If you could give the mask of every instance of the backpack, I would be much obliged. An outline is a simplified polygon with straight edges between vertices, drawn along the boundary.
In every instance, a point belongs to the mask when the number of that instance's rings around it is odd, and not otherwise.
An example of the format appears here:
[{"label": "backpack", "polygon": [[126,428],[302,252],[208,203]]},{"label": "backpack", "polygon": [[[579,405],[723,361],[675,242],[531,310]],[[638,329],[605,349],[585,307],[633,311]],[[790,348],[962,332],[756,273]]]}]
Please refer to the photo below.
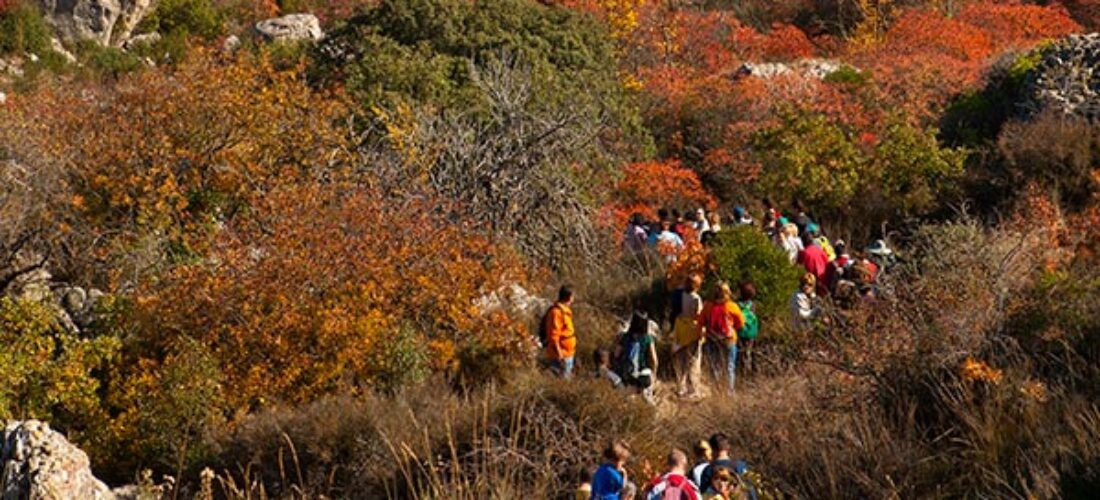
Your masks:
[{"label": "backpack", "polygon": [[697,500],[701,497],[695,485],[688,480],[685,476],[678,474],[667,474],[659,479],[651,485],[647,498],[650,500]]},{"label": "backpack", "polygon": [[549,339],[549,330],[547,324],[549,318],[550,312],[559,306],[555,304],[548,308],[547,310],[541,318],[538,331],[538,341],[541,347],[547,346]]},{"label": "backpack", "polygon": [[744,325],[740,332],[738,332],[739,337],[749,340],[757,338],[759,327],[759,320],[755,312],[754,305],[751,300],[744,302],[737,302],[742,311],[744,319]]},{"label": "backpack", "polygon": [[707,330],[711,337],[715,339],[729,339],[734,333],[729,323],[729,317],[726,313],[726,308],[724,304],[715,303],[711,305],[707,320]]}]

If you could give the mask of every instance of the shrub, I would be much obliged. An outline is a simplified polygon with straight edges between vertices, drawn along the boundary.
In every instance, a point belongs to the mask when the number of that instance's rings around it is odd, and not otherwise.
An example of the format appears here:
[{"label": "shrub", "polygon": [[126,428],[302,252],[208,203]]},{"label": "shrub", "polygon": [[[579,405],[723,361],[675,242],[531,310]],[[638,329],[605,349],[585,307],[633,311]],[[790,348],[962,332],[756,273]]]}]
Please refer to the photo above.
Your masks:
[{"label": "shrub", "polygon": [[30,53],[40,56],[45,56],[47,52],[51,52],[50,45],[51,30],[46,24],[38,10],[32,3],[21,1],[6,9],[0,9],[0,55]]},{"label": "shrub", "polygon": [[799,268],[792,266],[786,253],[772,242],[759,229],[748,226],[734,226],[720,232],[712,247],[713,259],[717,267],[717,274],[734,288],[745,282],[753,282],[757,292],[758,313],[767,317],[777,317],[786,313],[789,296],[796,291],[801,273]]},{"label": "shrub", "polygon": [[179,33],[201,37],[209,40],[221,35],[222,17],[211,0],[160,0],[154,10],[142,20],[138,32],[158,32],[164,35]]},{"label": "shrub", "polygon": [[1100,156],[1100,126],[1078,117],[1065,115],[1052,111],[1040,115],[1031,120],[1013,121],[1006,124],[997,140],[998,150],[1003,157],[1005,170],[1016,192],[1031,182],[1037,183],[1052,194],[1063,206],[1072,210],[1079,210],[1094,201],[1094,195],[1100,188],[1100,180],[1097,176],[1097,160]]},{"label": "shrub", "polygon": [[64,329],[56,320],[56,311],[48,304],[26,300],[15,300],[3,296],[0,300],[0,362],[4,367],[0,372],[0,420],[34,418],[48,421],[68,433],[70,438],[81,443],[83,430],[104,425],[106,414],[101,404],[99,393],[103,388],[97,375],[115,360],[120,346],[117,337],[105,336],[92,339],[82,338]]}]

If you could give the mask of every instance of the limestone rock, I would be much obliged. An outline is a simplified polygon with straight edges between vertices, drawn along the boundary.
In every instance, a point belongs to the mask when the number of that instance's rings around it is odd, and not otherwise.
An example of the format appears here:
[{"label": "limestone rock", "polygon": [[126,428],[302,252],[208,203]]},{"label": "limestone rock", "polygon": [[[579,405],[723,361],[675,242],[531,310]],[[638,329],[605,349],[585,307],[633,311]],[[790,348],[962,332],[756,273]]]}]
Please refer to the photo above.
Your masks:
[{"label": "limestone rock", "polygon": [[740,77],[751,76],[765,79],[793,73],[816,79],[823,79],[830,74],[842,68],[842,64],[836,61],[810,58],[788,63],[745,63],[737,72],[735,76]]},{"label": "limestone rock", "polygon": [[317,41],[323,38],[324,34],[317,17],[311,14],[290,14],[281,17],[264,20],[257,23],[254,28],[261,36],[270,41],[291,41],[308,40]]},{"label": "limestone rock", "polygon": [[142,47],[146,47],[154,45],[162,39],[161,33],[154,32],[132,36],[122,44],[123,49],[130,51]]},{"label": "limestone rock", "polygon": [[222,44],[222,50],[226,52],[233,52],[237,50],[241,45],[241,41],[239,37],[235,35],[231,35],[225,39]]},{"label": "limestone rock", "polygon": [[56,38],[50,38],[51,50],[56,53],[60,55],[65,59],[67,63],[72,64],[76,63],[77,61],[76,57],[69,51],[64,47],[60,40]]},{"label": "limestone rock", "polygon": [[3,473],[0,477],[0,497],[4,500],[86,499],[91,500],[113,500],[115,496],[108,487],[92,475],[87,455],[71,443],[61,434],[49,428],[48,424],[34,420],[10,422],[4,429],[0,441],[0,461],[3,465]]},{"label": "limestone rock", "polygon": [[552,304],[549,300],[531,294],[524,288],[517,284],[511,284],[478,298],[474,305],[484,314],[501,310],[520,317],[533,318],[542,314]]},{"label": "limestone rock", "polygon": [[72,43],[83,41],[92,41],[101,45],[120,45],[127,40],[135,27],[154,6],[154,0],[39,0],[39,5],[47,22],[52,26],[59,37],[65,42]]},{"label": "limestone rock", "polygon": [[1025,82],[1026,102],[1022,105],[1027,113],[1032,114],[1048,109],[1079,116],[1092,120],[1100,119],[1100,33],[1071,35],[1043,49],[1038,64],[1029,74]]}]

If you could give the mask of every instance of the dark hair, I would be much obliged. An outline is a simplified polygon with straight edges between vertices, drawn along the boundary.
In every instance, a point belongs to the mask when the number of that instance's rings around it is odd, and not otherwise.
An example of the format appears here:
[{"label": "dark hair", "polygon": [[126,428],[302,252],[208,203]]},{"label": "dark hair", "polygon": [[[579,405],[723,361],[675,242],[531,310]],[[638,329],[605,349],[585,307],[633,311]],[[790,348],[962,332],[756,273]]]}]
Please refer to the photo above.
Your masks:
[{"label": "dark hair", "polygon": [[748,301],[753,299],[756,295],[756,291],[754,285],[750,282],[745,282],[740,285],[739,289],[740,297],[742,301]]},{"label": "dark hair", "polygon": [[731,450],[731,443],[728,437],[723,433],[717,433],[712,435],[709,439],[710,444],[714,453],[717,455],[718,453],[723,451],[728,452]]},{"label": "dark hair", "polygon": [[629,334],[637,336],[644,336],[648,334],[649,330],[649,324],[648,315],[644,310],[636,309],[632,315],[628,329]]},{"label": "dark hair", "polygon": [[559,289],[558,296],[558,301],[563,302],[567,301],[573,298],[574,294],[572,287],[569,285],[564,285]]},{"label": "dark hair", "polygon": [[774,208],[774,204],[770,198],[771,197],[764,197],[762,200],[763,205],[767,208],[770,209]]},{"label": "dark hair", "polygon": [[678,219],[683,216],[682,215],[681,211],[678,209],[672,209],[671,214],[674,219]]},{"label": "dark hair", "polygon": [[617,462],[621,460],[629,459],[631,452],[629,444],[622,440],[617,440],[609,443],[603,453],[605,459],[611,462]]},{"label": "dark hair", "polygon": [[657,212],[658,218],[659,221],[663,221],[668,219],[669,215],[669,210],[666,208],[661,207]]},{"label": "dark hair", "polygon": [[593,358],[594,364],[598,367],[602,365],[605,358],[606,358],[610,364],[611,352],[604,348],[596,348],[593,352]]},{"label": "dark hair", "polygon": [[834,251],[838,256],[846,252],[846,244],[843,242],[839,242],[834,244],[833,245]]},{"label": "dark hair", "polygon": [[590,466],[584,466],[579,469],[578,474],[578,478],[579,482],[584,483],[589,483],[593,479],[594,473],[594,468]]},{"label": "dark hair", "polygon": [[808,231],[804,231],[801,235],[801,240],[804,247],[810,246],[815,242],[813,235]]}]

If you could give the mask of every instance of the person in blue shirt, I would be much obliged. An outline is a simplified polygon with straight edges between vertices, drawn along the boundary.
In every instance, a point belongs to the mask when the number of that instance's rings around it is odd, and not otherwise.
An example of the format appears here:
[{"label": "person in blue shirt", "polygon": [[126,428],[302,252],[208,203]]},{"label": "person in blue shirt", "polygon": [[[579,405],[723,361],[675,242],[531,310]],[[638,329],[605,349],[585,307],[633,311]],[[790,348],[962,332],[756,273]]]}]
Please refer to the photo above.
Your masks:
[{"label": "person in blue shirt", "polygon": [[592,479],[591,500],[620,500],[622,492],[628,481],[625,466],[631,456],[630,447],[625,441],[619,440],[611,443],[604,451],[604,463],[598,468]]}]

